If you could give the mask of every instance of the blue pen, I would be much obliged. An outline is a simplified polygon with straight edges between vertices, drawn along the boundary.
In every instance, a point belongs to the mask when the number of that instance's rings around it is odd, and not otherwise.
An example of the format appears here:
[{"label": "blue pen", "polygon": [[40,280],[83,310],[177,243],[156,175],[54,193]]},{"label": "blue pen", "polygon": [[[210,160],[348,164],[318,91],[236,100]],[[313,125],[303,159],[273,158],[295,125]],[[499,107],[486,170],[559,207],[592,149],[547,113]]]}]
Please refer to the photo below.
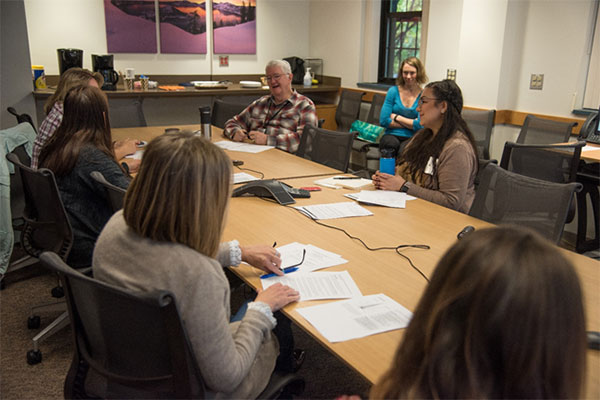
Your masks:
[{"label": "blue pen", "polygon": [[[284,274],[286,274],[294,272],[298,270],[300,268],[297,266],[293,267],[284,268],[283,270],[282,270]],[[260,279],[266,279],[272,277],[279,276],[274,273],[268,273],[270,274],[265,274],[260,276]]]}]

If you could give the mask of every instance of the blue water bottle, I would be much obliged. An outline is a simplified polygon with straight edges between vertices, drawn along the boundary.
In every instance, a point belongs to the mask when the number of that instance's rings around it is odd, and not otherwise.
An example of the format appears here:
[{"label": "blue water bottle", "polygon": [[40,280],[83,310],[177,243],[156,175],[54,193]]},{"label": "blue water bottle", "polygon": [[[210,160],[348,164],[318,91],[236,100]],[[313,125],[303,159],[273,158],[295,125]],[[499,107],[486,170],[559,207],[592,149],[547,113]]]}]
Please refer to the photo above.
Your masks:
[{"label": "blue water bottle", "polygon": [[396,161],[394,155],[394,151],[391,149],[381,149],[381,153],[379,169],[380,173],[386,173],[391,175],[395,175],[395,167]]}]

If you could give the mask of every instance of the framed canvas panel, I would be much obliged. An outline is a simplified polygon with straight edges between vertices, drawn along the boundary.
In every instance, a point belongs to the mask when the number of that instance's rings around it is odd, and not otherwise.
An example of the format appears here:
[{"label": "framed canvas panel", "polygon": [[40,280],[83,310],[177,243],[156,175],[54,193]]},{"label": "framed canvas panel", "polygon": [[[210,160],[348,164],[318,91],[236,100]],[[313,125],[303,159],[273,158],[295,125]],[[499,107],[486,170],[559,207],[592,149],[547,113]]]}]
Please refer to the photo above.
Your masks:
[{"label": "framed canvas panel", "polygon": [[215,54],[256,54],[256,4],[257,0],[212,0],[213,14],[213,49]]},{"label": "framed canvas panel", "polygon": [[159,0],[160,42],[161,53],[182,53],[207,54],[206,23],[206,0]]},{"label": "framed canvas panel", "polygon": [[106,30],[107,38],[107,49],[108,53],[157,53],[155,8],[155,0],[104,0]]}]

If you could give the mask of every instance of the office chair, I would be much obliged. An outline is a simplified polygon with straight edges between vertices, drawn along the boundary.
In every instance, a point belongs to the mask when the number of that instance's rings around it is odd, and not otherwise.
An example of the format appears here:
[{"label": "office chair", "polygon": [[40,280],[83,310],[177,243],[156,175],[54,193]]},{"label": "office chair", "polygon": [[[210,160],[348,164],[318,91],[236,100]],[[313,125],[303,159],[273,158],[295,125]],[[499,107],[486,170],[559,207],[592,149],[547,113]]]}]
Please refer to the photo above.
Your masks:
[{"label": "office chair", "polygon": [[545,181],[517,174],[506,170],[490,162],[482,171],[478,188],[469,215],[496,224],[511,224],[525,226],[535,230],[543,236],[558,244],[561,238],[573,193],[581,190],[582,185],[578,183],[570,183],[562,184]]},{"label": "office chair", "polygon": [[118,211],[123,208],[123,203],[126,190],[122,188],[112,184],[106,180],[100,172],[96,171],[92,171],[90,175],[94,180],[101,184],[104,188],[109,202],[113,212],[114,213]]},{"label": "office chair", "polygon": [[[151,292],[133,291],[110,285],[88,277],[71,268],[55,253],[45,252],[41,257],[42,264],[57,272],[64,285],[73,333],[74,357],[65,380],[64,391],[65,398],[205,398],[205,385],[173,294],[167,291],[156,290]],[[266,389],[261,394],[261,398],[275,398],[286,390],[298,395],[304,390],[304,379],[292,374],[282,376],[274,374]]]},{"label": "office chair", "polygon": [[243,111],[249,104],[227,102],[223,100],[219,99],[215,99],[212,110],[211,120],[211,124],[220,128],[223,130],[227,121]]},{"label": "office chair", "polygon": [[143,109],[143,99],[141,97],[127,103],[119,102],[117,106],[113,100],[112,104],[109,100],[109,109],[110,123],[112,128],[143,127],[147,126],[147,124]]},{"label": "office chair", "polygon": [[[364,163],[360,167],[367,171],[369,176],[379,168],[379,161],[380,155],[378,143],[370,143],[357,138],[353,141],[352,148],[352,152],[360,153],[356,155],[362,160],[364,159]],[[367,115],[366,122],[375,125],[380,125],[380,119],[381,109],[385,100],[385,95],[379,94],[374,94],[371,102],[371,106]]]},{"label": "office chair", "polygon": [[339,170],[343,172],[347,172],[352,144],[355,135],[351,132],[344,132],[332,131],[308,125],[304,127],[300,143],[296,155]]},{"label": "office chair", "polygon": [[[20,171],[25,199],[25,208],[24,215],[25,225],[21,233],[21,242],[25,251],[33,257],[38,258],[43,251],[53,251],[66,260],[73,242],[73,232],[61,199],[52,170],[42,168],[35,170],[25,166],[14,153],[9,153],[6,158]],[[40,343],[68,324],[68,316],[66,311],[33,338],[33,349],[27,353],[27,363],[36,364],[42,361],[42,354],[38,347]],[[40,325],[40,317],[36,314],[40,311],[60,311],[65,309],[65,302],[57,302],[32,307],[30,316],[28,320],[28,328],[37,329]],[[52,296],[57,297],[63,297],[62,287],[52,289]]]},{"label": "office chair", "polygon": [[37,134],[37,130],[33,121],[30,115],[26,113],[20,114],[12,107],[7,107],[8,112],[16,117],[18,123],[28,122],[33,128]]},{"label": "office chair", "polygon": [[548,144],[568,142],[570,136],[573,128],[578,123],[574,122],[561,122],[542,118],[531,115],[527,115],[519,134],[517,138],[517,143],[522,144]]},{"label": "office chair", "polygon": [[494,125],[494,121],[496,110],[477,110],[463,109],[462,116],[472,133],[473,134],[478,152],[478,157],[487,160],[491,159],[489,151],[492,131]]},{"label": "office chair", "polygon": [[365,93],[346,89],[342,89],[336,110],[335,119],[337,126],[337,130],[343,132],[349,132],[352,123],[359,118],[362,98]]}]

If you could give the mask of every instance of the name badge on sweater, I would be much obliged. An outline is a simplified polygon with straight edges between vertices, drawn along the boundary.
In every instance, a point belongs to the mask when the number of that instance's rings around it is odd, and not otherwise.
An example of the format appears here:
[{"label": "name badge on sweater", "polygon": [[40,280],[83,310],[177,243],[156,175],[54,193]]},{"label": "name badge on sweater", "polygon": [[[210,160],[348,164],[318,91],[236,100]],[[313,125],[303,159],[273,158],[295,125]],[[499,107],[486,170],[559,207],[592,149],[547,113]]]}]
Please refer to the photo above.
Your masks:
[{"label": "name badge on sweater", "polygon": [[433,157],[430,157],[428,161],[424,170],[424,173],[428,175],[433,175],[434,171],[434,161]]}]

